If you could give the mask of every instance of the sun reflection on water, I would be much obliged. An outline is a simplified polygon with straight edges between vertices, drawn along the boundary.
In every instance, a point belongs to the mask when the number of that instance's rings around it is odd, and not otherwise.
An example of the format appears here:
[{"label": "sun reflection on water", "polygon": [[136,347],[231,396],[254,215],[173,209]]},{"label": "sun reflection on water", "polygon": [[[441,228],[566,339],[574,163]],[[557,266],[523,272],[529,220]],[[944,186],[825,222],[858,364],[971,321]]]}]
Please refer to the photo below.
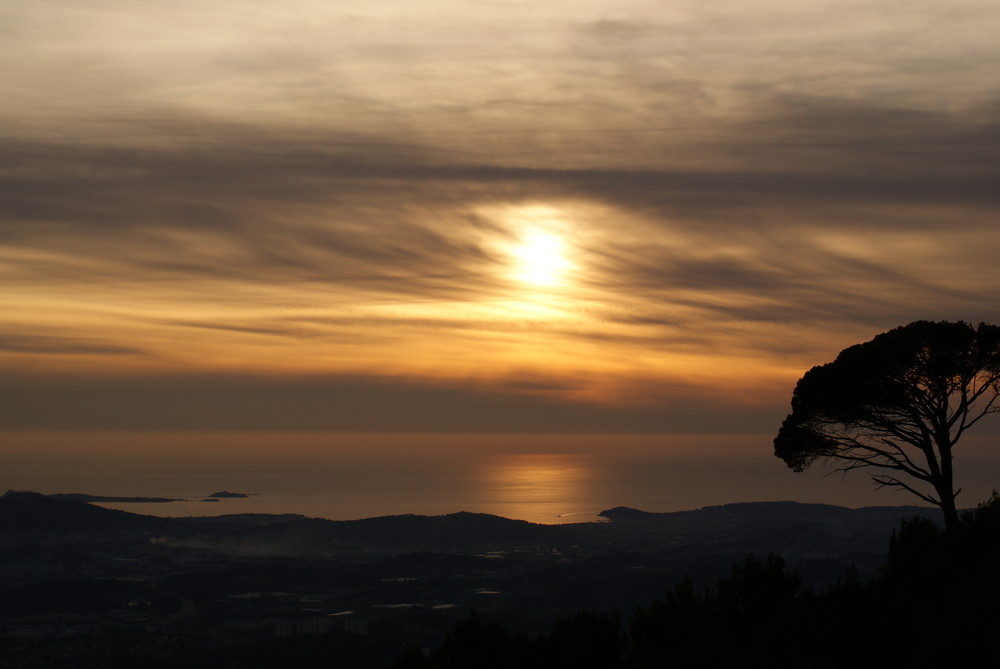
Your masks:
[{"label": "sun reflection on water", "polygon": [[603,519],[597,516],[599,509],[595,508],[594,489],[600,478],[600,473],[588,460],[577,455],[537,454],[513,454],[489,458],[482,472],[483,484],[490,489],[495,497],[493,505],[499,515],[511,518],[527,518],[548,523],[597,521]]}]

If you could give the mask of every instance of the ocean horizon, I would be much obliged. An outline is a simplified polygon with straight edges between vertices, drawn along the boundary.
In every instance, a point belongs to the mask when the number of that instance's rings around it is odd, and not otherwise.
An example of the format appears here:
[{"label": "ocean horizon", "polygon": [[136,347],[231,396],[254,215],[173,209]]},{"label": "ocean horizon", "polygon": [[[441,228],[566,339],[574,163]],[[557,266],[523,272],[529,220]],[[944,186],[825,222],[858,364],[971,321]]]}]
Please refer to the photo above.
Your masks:
[{"label": "ocean horizon", "polygon": [[[405,514],[436,515],[465,511],[548,524],[600,521],[600,511],[622,505],[652,512],[678,511],[730,503],[784,500],[855,507],[921,504],[914,496],[890,490],[876,491],[865,475],[842,477],[820,467],[797,475],[770,454],[763,437],[734,437],[710,455],[676,447],[684,439],[605,435],[573,440],[563,435],[511,435],[418,437],[425,442],[419,450],[401,448],[419,438],[405,435],[387,435],[376,445],[370,436],[313,436],[328,447],[320,448],[300,435],[270,435],[271,442],[286,444],[286,448],[270,448],[260,443],[240,449],[232,448],[234,435],[173,435],[177,448],[155,448],[135,435],[105,438],[103,451],[64,448],[74,440],[94,439],[94,435],[66,434],[48,447],[24,448],[3,454],[0,488],[46,493],[79,493],[104,496],[181,498],[186,501],[163,503],[100,503],[105,507],[158,516],[208,516],[243,513],[293,514],[338,520]],[[959,460],[963,492],[959,505],[973,506],[987,497],[998,479],[997,459],[980,457]],[[243,493],[248,497],[206,501],[213,492]],[[549,452],[517,452],[518,447]],[[121,448],[129,438],[133,449]]]}]

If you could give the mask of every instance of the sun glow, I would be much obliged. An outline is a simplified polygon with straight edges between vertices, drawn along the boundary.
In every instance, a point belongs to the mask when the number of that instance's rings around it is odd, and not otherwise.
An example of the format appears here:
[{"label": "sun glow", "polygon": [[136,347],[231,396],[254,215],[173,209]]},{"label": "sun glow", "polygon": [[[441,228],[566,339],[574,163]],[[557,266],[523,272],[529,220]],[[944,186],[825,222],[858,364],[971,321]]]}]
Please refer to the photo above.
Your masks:
[{"label": "sun glow", "polygon": [[560,283],[564,274],[571,266],[565,255],[565,241],[557,235],[540,229],[527,229],[524,234],[522,242],[511,251],[517,261],[516,278],[525,282],[541,286],[551,286]]}]

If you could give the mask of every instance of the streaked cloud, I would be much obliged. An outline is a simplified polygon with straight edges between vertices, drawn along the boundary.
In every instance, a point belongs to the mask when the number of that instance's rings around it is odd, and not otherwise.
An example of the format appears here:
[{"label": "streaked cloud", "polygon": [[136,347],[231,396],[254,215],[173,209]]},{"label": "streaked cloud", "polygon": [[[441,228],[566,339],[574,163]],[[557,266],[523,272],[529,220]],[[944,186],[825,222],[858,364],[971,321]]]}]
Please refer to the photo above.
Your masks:
[{"label": "streaked cloud", "polygon": [[[157,384],[180,409],[157,418],[130,399],[128,426],[209,428],[216,423],[183,397],[243,397],[219,413],[218,425],[236,429],[241,405],[255,427],[287,426],[292,417],[317,429],[441,429],[446,405],[460,429],[509,430],[621,429],[631,420],[649,430],[681,429],[651,413],[656,406],[685,428],[753,424],[742,412],[783,406],[798,375],[850,344],[914,319],[1000,320],[996,285],[1000,86],[994,77],[1000,10],[975,3],[886,5],[847,2],[709,4],[587,1],[565,8],[508,3],[378,2],[347,12],[327,3],[177,3],[149,8],[113,0],[85,4],[45,0],[0,8],[0,70],[9,92],[0,116],[0,363],[25,389],[19,415],[38,416],[46,396],[64,398],[52,421],[101,428],[99,401],[154,397]],[[519,281],[517,246],[536,228],[558,234],[565,261],[557,283]],[[354,392],[351,413],[372,420],[323,418],[324,401]],[[82,400],[96,370],[106,391]],[[429,411],[380,411],[404,400]],[[265,396],[289,414],[255,409]],[[269,390],[241,396],[240,382]],[[283,393],[316,413],[288,408]],[[7,414],[4,425],[37,424]]]}]

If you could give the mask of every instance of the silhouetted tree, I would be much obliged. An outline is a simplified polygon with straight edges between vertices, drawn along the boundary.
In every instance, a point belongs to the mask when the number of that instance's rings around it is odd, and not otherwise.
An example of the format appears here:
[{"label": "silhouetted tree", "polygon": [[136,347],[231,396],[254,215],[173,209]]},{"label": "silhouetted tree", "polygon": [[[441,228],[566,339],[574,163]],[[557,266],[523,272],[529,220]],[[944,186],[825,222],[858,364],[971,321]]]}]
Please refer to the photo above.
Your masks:
[{"label": "silhouetted tree", "polygon": [[745,616],[758,620],[774,614],[796,598],[801,588],[801,580],[797,573],[786,571],[784,559],[772,553],[763,561],[753,558],[747,558],[743,564],[733,564],[731,576],[720,580],[717,586],[719,600],[736,615]]},{"label": "silhouetted tree", "polygon": [[877,621],[885,638],[913,638],[922,640],[913,650],[911,659],[926,666],[996,665],[1000,658],[1000,637],[996,633],[1000,620],[1000,610],[997,606],[1000,591],[1000,497],[995,493],[975,510],[963,513],[958,525],[952,531],[942,531],[926,518],[916,518],[903,522],[899,530],[893,533],[882,577],[873,584],[872,596],[865,611],[873,622]]},{"label": "silhouetted tree", "polygon": [[724,667],[753,665],[765,661],[771,667],[806,666],[798,650],[810,644],[800,611],[803,594],[799,575],[786,570],[784,559],[771,553],[764,561],[751,557],[740,564],[734,564],[730,576],[719,581],[716,587],[698,593],[688,579],[667,592],[665,597],[637,610],[628,625],[632,643],[627,659],[629,669],[643,669],[668,666],[687,667]]},{"label": "silhouetted tree", "polygon": [[1000,410],[996,397],[1000,391],[1000,327],[982,323],[975,327],[966,323],[918,321],[876,336],[871,341],[844,349],[833,362],[812,368],[799,380],[792,398],[792,412],[785,420],[774,442],[775,454],[796,471],[802,471],[818,459],[834,463],[839,471],[873,467],[871,477],[878,485],[902,488],[943,509],[946,530],[958,525],[953,477],[953,448],[966,431],[987,415]]},{"label": "silhouetted tree", "polygon": [[556,621],[550,634],[539,638],[535,643],[536,648],[535,663],[539,668],[552,669],[613,669],[622,665],[627,644],[620,631],[620,624],[618,619],[597,612],[585,611],[568,620],[564,619]]},{"label": "silhouetted tree", "polygon": [[495,621],[484,622],[473,611],[450,632],[441,647],[425,658],[419,652],[411,652],[399,658],[393,666],[402,669],[425,667],[432,669],[506,669],[511,667],[528,665],[531,654],[530,641],[524,633],[511,633]]},{"label": "silhouetted tree", "polygon": [[855,569],[847,572],[846,579],[817,592],[802,587],[798,574],[788,569],[782,557],[772,554],[763,559],[752,557],[733,565],[731,574],[712,587],[697,590],[689,579],[666,591],[665,596],[637,609],[627,624],[628,636],[623,638],[617,618],[589,611],[554,623],[551,633],[531,639],[522,632],[511,632],[494,622],[485,623],[473,614],[458,624],[442,647],[427,654],[415,649],[397,657],[388,669],[481,669],[493,667],[528,669],[658,669],[666,667],[698,667],[703,669],[762,666],[780,669],[903,666],[913,669],[948,666],[1000,666],[1000,607],[1000,494],[963,516],[954,532],[945,532],[924,517],[906,521],[892,538],[888,560],[880,578],[862,584]]}]

